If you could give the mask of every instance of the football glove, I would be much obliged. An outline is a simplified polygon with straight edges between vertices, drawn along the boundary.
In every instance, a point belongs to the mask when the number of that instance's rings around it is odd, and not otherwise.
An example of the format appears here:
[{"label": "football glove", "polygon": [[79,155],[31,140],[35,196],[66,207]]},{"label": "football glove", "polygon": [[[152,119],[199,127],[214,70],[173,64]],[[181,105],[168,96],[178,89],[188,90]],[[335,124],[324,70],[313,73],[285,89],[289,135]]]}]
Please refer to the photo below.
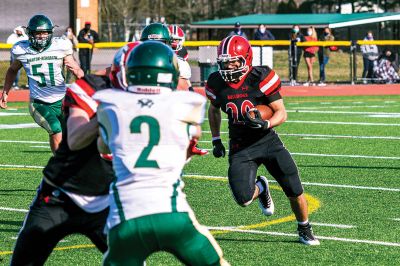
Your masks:
[{"label": "football glove", "polygon": [[223,157],[225,157],[225,148],[223,144],[222,143],[221,139],[216,139],[212,141],[213,147],[213,153],[214,157],[218,158]]},{"label": "football glove", "polygon": [[[270,121],[268,120],[263,120],[261,115],[258,109],[254,108],[250,109],[246,112],[246,118],[245,125],[251,128],[266,130],[266,129],[270,128]],[[250,112],[252,112],[254,113],[254,117],[253,118],[250,114]]]}]

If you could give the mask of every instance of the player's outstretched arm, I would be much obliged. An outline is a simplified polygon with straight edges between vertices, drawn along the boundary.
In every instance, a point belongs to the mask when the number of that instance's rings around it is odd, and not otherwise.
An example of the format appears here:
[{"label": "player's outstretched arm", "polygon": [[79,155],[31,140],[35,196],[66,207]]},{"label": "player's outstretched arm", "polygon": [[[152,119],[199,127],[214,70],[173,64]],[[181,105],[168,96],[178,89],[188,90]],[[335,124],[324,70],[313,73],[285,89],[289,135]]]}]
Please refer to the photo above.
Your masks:
[{"label": "player's outstretched arm", "polygon": [[75,60],[72,55],[68,55],[64,57],[64,63],[68,70],[74,74],[78,79],[83,77],[84,76],[84,72],[83,71],[80,67],[79,65]]},{"label": "player's outstretched arm", "polygon": [[0,104],[0,108],[4,109],[7,108],[7,100],[9,92],[16,77],[19,70],[22,66],[21,62],[17,60],[14,60],[11,64],[6,73],[6,75],[2,94],[1,95]]}]

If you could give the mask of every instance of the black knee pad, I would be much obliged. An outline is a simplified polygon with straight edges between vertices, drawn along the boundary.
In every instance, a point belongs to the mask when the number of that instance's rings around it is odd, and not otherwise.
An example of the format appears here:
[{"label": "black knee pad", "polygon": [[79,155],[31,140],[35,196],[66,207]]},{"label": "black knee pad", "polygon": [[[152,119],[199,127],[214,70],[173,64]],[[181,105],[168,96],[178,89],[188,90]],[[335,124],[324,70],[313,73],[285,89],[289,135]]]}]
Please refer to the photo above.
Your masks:
[{"label": "black knee pad", "polygon": [[304,193],[303,187],[301,183],[300,179],[298,175],[292,175],[281,179],[279,182],[284,192],[287,197],[297,197]]}]

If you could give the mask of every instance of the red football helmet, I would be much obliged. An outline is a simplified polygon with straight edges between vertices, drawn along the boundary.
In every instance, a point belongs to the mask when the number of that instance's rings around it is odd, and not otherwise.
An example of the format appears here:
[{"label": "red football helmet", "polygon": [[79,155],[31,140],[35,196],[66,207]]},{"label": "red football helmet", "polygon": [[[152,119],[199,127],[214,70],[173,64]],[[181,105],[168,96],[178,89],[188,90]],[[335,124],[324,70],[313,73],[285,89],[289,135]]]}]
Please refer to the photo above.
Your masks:
[{"label": "red football helmet", "polygon": [[109,77],[113,86],[113,87],[123,89],[127,88],[127,84],[125,76],[125,64],[129,54],[133,49],[135,47],[141,43],[140,41],[136,41],[136,42],[129,43],[119,49],[115,55],[111,67],[111,69]]},{"label": "red football helmet", "polygon": [[170,32],[171,40],[171,48],[176,51],[182,49],[184,41],[185,41],[185,36],[184,32],[179,26],[175,25],[169,25],[168,28]]},{"label": "red football helmet", "polygon": [[[236,83],[240,81],[251,69],[252,63],[252,59],[253,55],[251,46],[247,39],[237,35],[229,36],[222,40],[218,47],[217,52],[218,56],[217,60],[220,74],[225,81],[231,83]],[[237,68],[232,68],[232,63],[237,63]]]}]

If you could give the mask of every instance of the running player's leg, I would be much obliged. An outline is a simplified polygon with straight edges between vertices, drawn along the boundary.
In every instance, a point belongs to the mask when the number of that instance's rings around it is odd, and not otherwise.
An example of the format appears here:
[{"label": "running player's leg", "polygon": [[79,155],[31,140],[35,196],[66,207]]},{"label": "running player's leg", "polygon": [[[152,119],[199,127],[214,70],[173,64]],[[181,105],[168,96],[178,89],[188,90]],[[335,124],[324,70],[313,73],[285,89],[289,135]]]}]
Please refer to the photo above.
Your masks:
[{"label": "running player's leg", "polygon": [[61,101],[54,103],[50,104],[39,102],[35,100],[30,102],[29,109],[31,115],[36,123],[47,131],[49,135],[49,140],[51,148],[53,153],[57,150],[60,143],[62,139],[62,128],[63,128],[61,112]]},{"label": "running player's leg", "polygon": [[81,233],[87,236],[99,250],[100,252],[105,253],[108,247],[107,244],[107,237],[104,231],[108,214],[108,207],[104,210],[96,213],[84,213],[84,223],[81,227],[82,229]]},{"label": "running player's leg", "polygon": [[258,188],[255,184],[255,181],[259,164],[254,160],[251,157],[248,151],[249,148],[248,148],[229,156],[229,165],[228,174],[229,184],[233,195],[235,200],[239,205],[244,207],[249,205],[258,195]]}]

